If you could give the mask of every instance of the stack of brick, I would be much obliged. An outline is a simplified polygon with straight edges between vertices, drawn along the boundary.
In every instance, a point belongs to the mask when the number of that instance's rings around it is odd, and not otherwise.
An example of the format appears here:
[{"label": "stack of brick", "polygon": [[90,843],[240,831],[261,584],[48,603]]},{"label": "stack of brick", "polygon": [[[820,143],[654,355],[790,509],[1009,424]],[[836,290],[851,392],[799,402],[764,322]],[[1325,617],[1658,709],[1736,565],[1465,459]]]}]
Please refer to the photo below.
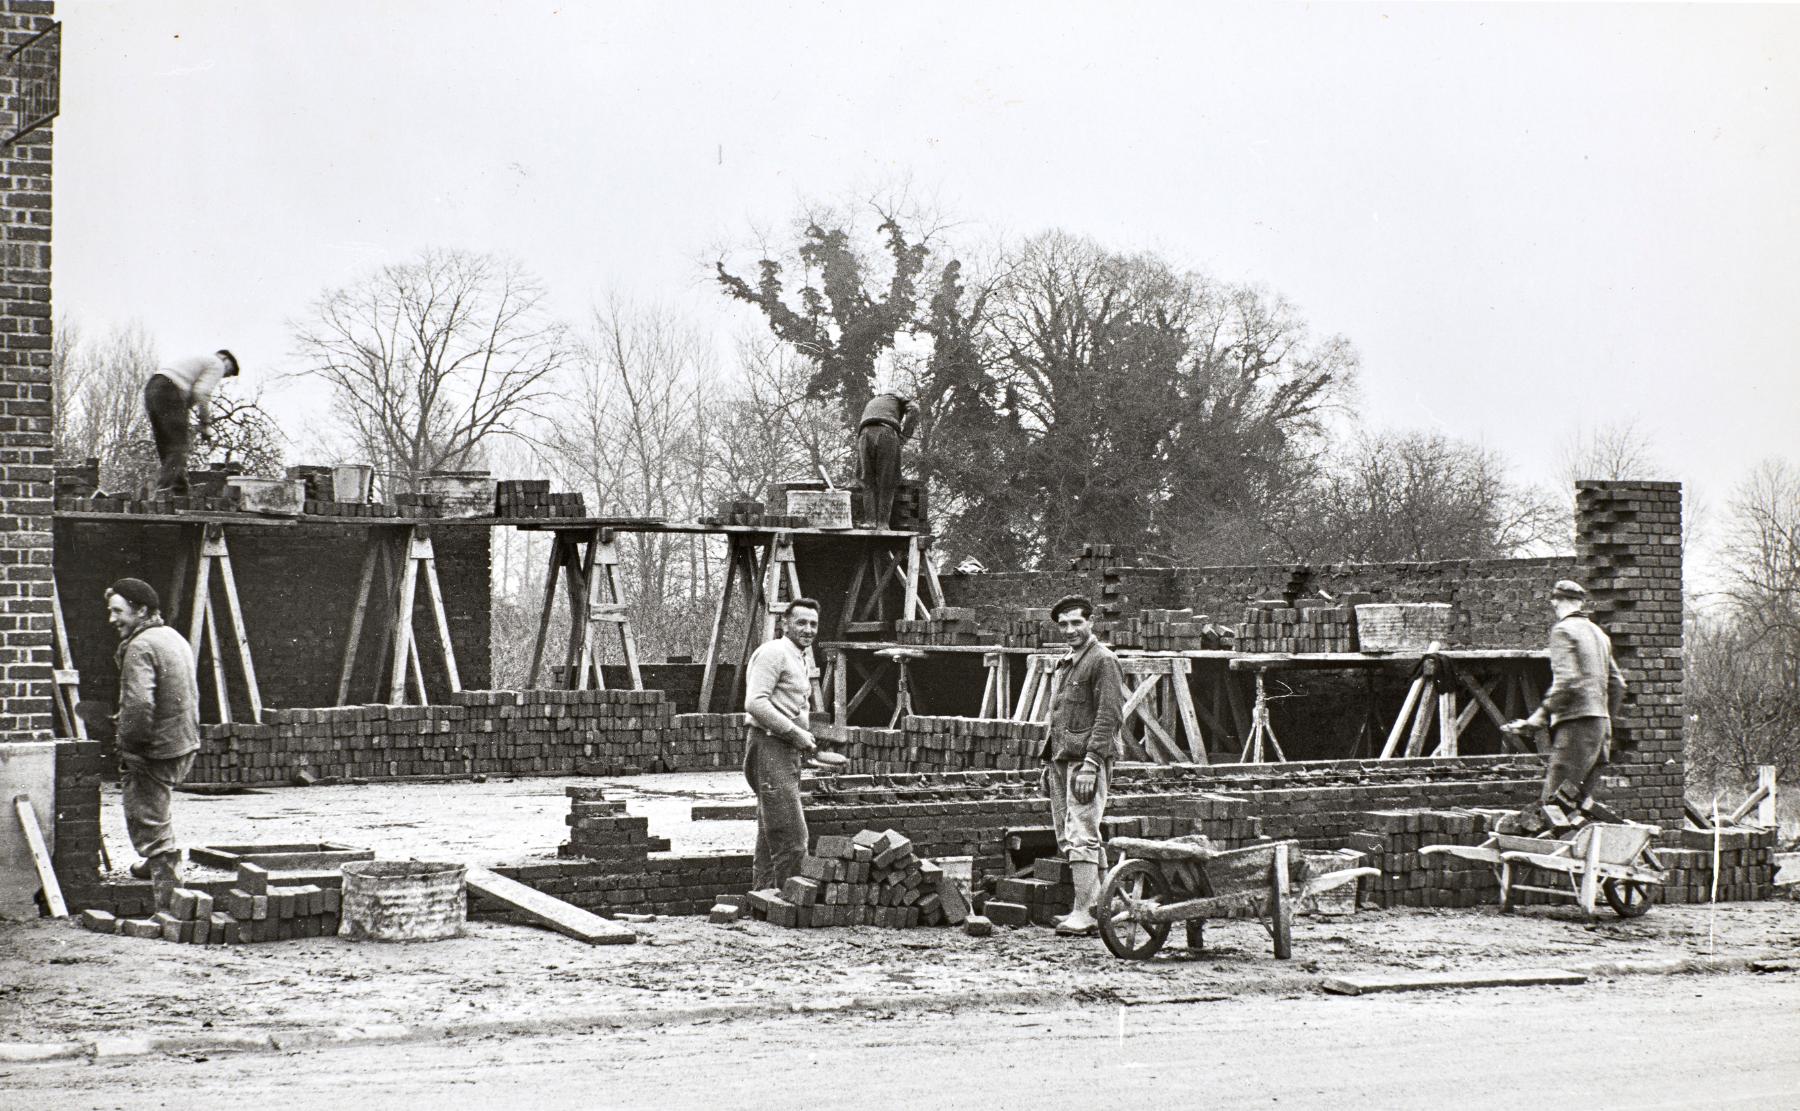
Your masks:
[{"label": "stack of brick", "polygon": [[657,691],[593,690],[585,691],[465,691],[451,696],[448,704],[425,706],[372,705],[316,709],[266,710],[264,724],[236,723],[202,726],[202,750],[189,777],[192,782],[255,784],[491,774],[634,774],[660,766],[665,732],[672,733],[673,709]]},{"label": "stack of brick", "polygon": [[500,480],[495,483],[494,515],[501,518],[524,519],[581,518],[588,516],[584,495],[579,492],[552,492],[549,480]]},{"label": "stack of brick", "polygon": [[1046,608],[1029,608],[982,616],[980,621],[984,643],[1005,647],[1034,648],[1063,643],[1060,631],[1050,618],[1050,611]]},{"label": "stack of brick", "polygon": [[607,798],[603,788],[571,787],[565,790],[571,801],[571,812],[565,819],[570,829],[569,840],[558,847],[558,857],[592,860],[622,872],[640,870],[646,865],[649,852],[669,852],[670,845],[667,839],[649,836],[647,818],[628,816],[625,802]]},{"label": "stack of brick", "polygon": [[[902,760],[874,761],[890,766],[882,768],[854,765],[860,770],[868,772],[957,771],[989,769],[1020,769],[1037,766],[1044,739],[1044,725],[999,719],[945,716],[910,716],[901,720]],[[903,762],[903,767],[891,766]]]},{"label": "stack of brick", "polygon": [[1235,649],[1247,653],[1345,653],[1358,651],[1354,604],[1333,605],[1321,599],[1302,599],[1292,606],[1271,602],[1256,602],[1246,607],[1242,621],[1236,631]]},{"label": "stack of brick", "polygon": [[335,500],[335,488],[333,468],[329,466],[313,465],[294,465],[287,468],[285,474],[288,479],[302,482],[304,487],[304,500],[311,502],[330,502]]},{"label": "stack of brick", "polygon": [[744,758],[744,747],[748,717],[743,713],[721,714],[676,714],[671,725],[663,732],[657,768],[662,771],[682,771],[713,770],[740,766]]},{"label": "stack of brick", "polygon": [[1074,891],[1068,862],[1062,857],[1042,857],[1033,862],[1030,876],[998,877],[994,883],[992,896],[984,902],[982,914],[995,924],[1008,926],[1052,925],[1055,917],[1068,914],[1072,908]]},{"label": "stack of brick", "polygon": [[400,505],[377,503],[342,502],[329,499],[316,499],[308,498],[303,505],[303,511],[306,515],[329,517],[370,518],[375,519],[408,517],[421,515],[403,511]]},{"label": "stack of brick", "polygon": [[1684,779],[1681,487],[1673,482],[1582,481],[1577,483],[1577,554],[1593,617],[1611,636],[1615,657],[1628,679],[1627,705],[1614,724],[1619,739],[1637,744],[1607,768],[1610,797],[1632,799],[1626,816],[1674,829],[1682,823]]},{"label": "stack of brick", "polygon": [[1437,844],[1478,845],[1487,839],[1490,815],[1474,810],[1401,809],[1374,811],[1365,815],[1365,828],[1344,838],[1345,847],[1362,853],[1366,865],[1381,869],[1381,875],[1362,880],[1363,897],[1381,907],[1467,907],[1496,902],[1498,887],[1490,866],[1445,854],[1421,855],[1420,849]]},{"label": "stack of brick", "polygon": [[[925,484],[914,480],[902,480],[897,487],[892,513],[888,521],[878,523],[879,528],[913,532],[929,532],[928,500]],[[854,488],[858,493],[851,498],[853,524],[858,527],[866,527],[872,524],[867,517],[859,486]]]},{"label": "stack of brick", "polygon": [[80,464],[54,466],[54,492],[58,502],[58,508],[62,508],[64,499],[79,500],[91,498],[99,491],[100,479],[100,459],[90,457]]},{"label": "stack of brick", "polygon": [[810,528],[810,519],[803,516],[769,513],[765,503],[759,500],[743,498],[722,501],[716,504],[714,515],[697,518],[700,524],[709,527],[740,526],[776,529]]},{"label": "stack of brick", "polygon": [[52,862],[59,884],[72,903],[83,901],[83,892],[97,883],[100,875],[101,847],[101,783],[107,769],[100,741],[58,741],[55,755],[55,801],[54,818],[56,833]]},{"label": "stack of brick", "polygon": [[1146,651],[1170,652],[1206,650],[1229,650],[1236,644],[1236,631],[1230,626],[1217,623],[1207,614],[1197,614],[1190,608],[1177,609],[1144,609],[1138,615],[1139,645]]},{"label": "stack of brick", "polygon": [[167,908],[148,918],[116,918],[105,910],[91,909],[82,912],[81,923],[88,930],[191,944],[233,944],[337,935],[342,895],[339,888],[312,884],[271,886],[267,871],[253,864],[240,864],[235,885],[220,898],[202,889],[178,888],[173,891]]},{"label": "stack of brick", "polygon": [[785,927],[877,926],[896,929],[961,923],[969,910],[960,890],[938,865],[917,855],[912,840],[897,831],[864,829],[851,836],[827,835],[816,839],[812,854],[802,859],[800,874],[787,880],[779,891],[751,891],[744,902],[751,915]]},{"label": "stack of brick", "polygon": [[988,643],[978,624],[975,610],[957,607],[940,607],[933,610],[928,620],[898,620],[894,622],[895,640],[903,644],[941,646],[952,645],[974,645]]},{"label": "stack of brick", "polygon": [[1703,904],[1714,901],[1715,849],[1718,853],[1716,901],[1724,902],[1759,900],[1773,898],[1775,867],[1773,856],[1779,844],[1775,831],[1750,828],[1725,828],[1716,832],[1686,829],[1666,832],[1660,836],[1655,853],[1668,872],[1667,882],[1652,896],[1662,902]]},{"label": "stack of brick", "polygon": [[167,496],[144,499],[129,498],[120,496],[100,496],[88,498],[57,498],[55,508],[59,510],[148,515],[163,515],[181,512],[206,512],[221,513],[238,512],[243,508],[235,489],[223,495],[215,497],[189,496]]}]

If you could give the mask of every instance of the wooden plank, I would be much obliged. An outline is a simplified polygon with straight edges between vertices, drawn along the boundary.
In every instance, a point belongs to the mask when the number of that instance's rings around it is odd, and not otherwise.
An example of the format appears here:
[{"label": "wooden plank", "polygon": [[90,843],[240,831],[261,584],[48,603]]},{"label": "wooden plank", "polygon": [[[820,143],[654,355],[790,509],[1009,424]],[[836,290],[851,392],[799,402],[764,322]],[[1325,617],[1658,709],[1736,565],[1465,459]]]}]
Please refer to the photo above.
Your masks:
[{"label": "wooden plank", "polygon": [[406,672],[414,636],[413,612],[416,595],[416,570],[410,557],[413,529],[407,528],[403,545],[397,552],[400,578],[399,593],[395,609],[393,656],[389,682],[389,703],[396,705],[405,704]]},{"label": "wooden plank", "polygon": [[468,866],[465,883],[469,890],[481,897],[492,901],[536,924],[589,944],[628,944],[637,941],[636,932],[624,925],[605,919],[479,866]]},{"label": "wooden plank", "polygon": [[210,605],[206,611],[204,626],[207,650],[210,655],[210,668],[215,688],[215,697],[220,723],[232,722],[229,691],[215,612]]},{"label": "wooden plank", "polygon": [[426,578],[427,592],[440,641],[448,688],[451,693],[461,692],[462,687],[454,653],[454,649],[441,586],[435,567],[435,553],[429,537],[414,542],[422,548],[422,565]]},{"label": "wooden plank", "polygon": [[923,552],[923,583],[930,606],[935,607],[944,607],[946,603],[935,562],[927,545],[930,538],[921,537],[921,544]]},{"label": "wooden plank", "polygon": [[337,707],[346,705],[367,611],[376,565],[381,548],[380,534],[372,531],[368,538],[359,578],[359,583],[349,625],[349,630],[334,703]]},{"label": "wooden plank", "polygon": [[252,722],[260,724],[263,710],[263,705],[229,551],[221,527],[218,539],[219,551],[217,558],[222,587],[241,671],[243,675]]},{"label": "wooden plank", "polygon": [[68,916],[68,910],[55,875],[53,863],[27,793],[14,796],[14,809],[34,863],[50,916],[59,918]]},{"label": "wooden plank", "polygon": [[565,534],[559,531],[554,534],[546,577],[544,598],[537,631],[527,685],[528,689],[537,689],[550,626],[552,619],[558,578],[562,563],[562,549],[565,542]]},{"label": "wooden plank", "polygon": [[1184,659],[1183,666],[1172,677],[1175,706],[1188,740],[1189,755],[1192,762],[1203,765],[1208,763],[1207,750],[1197,713],[1197,707],[1193,701],[1188,679],[1189,667]]},{"label": "wooden plank", "polygon": [[1456,729],[1456,713],[1453,688],[1448,682],[1441,686],[1437,696],[1437,710],[1439,730],[1439,741],[1433,755],[1446,756],[1454,756],[1458,754],[1458,735]]},{"label": "wooden plank", "polygon": [[833,721],[840,726],[848,726],[848,670],[850,665],[848,652],[841,648],[831,649],[834,659],[832,673],[832,701]]},{"label": "wooden plank", "polygon": [[1404,752],[1406,757],[1415,757],[1421,755],[1425,739],[1429,733],[1432,722],[1432,715],[1430,711],[1430,701],[1435,695],[1435,681],[1427,679],[1432,689],[1428,691],[1422,689],[1421,702],[1414,715],[1414,719]]},{"label": "wooden plank", "polygon": [[188,633],[195,669],[199,668],[201,649],[201,640],[210,606],[210,578],[211,560],[202,555],[198,560],[192,612]]},{"label": "wooden plank", "polygon": [[1406,729],[1406,724],[1417,707],[1422,691],[1425,678],[1422,673],[1415,677],[1406,695],[1401,708],[1389,733],[1379,759],[1389,759],[1395,755]]},{"label": "wooden plank", "polygon": [[719,654],[722,644],[724,628],[731,603],[736,579],[736,542],[734,538],[729,545],[720,597],[709,637],[697,710],[701,713],[710,713],[713,702],[713,693]]},{"label": "wooden plank", "polygon": [[1355,996],[1375,993],[1432,990],[1456,990],[1487,987],[1536,986],[1570,986],[1585,983],[1587,978],[1584,974],[1558,969],[1539,968],[1513,970],[1438,972],[1337,976],[1321,980],[1321,989],[1329,993]]},{"label": "wooden plank", "polygon": [[927,620],[930,616],[921,603],[919,578],[922,549],[920,538],[915,536],[910,539],[907,546],[907,563],[904,582],[904,592],[902,608],[902,619],[910,620],[915,618]]}]

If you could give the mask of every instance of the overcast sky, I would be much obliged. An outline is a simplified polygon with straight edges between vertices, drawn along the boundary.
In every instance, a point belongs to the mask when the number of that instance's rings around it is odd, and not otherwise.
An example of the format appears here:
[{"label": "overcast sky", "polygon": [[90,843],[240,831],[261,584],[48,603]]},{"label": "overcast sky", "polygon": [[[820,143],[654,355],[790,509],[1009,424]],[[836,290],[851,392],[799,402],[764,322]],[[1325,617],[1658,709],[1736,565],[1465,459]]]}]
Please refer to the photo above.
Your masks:
[{"label": "overcast sky", "polygon": [[[167,355],[231,346],[254,376],[293,366],[288,324],[323,290],[432,245],[509,252],[542,277],[571,318],[608,291],[675,305],[724,338],[744,325],[707,280],[709,252],[789,220],[807,198],[841,199],[908,180],[977,241],[1063,227],[1122,250],[1150,249],[1221,279],[1259,281],[1295,302],[1318,333],[1347,334],[1362,353],[1362,415],[1374,424],[1436,428],[1503,449],[1526,480],[1549,480],[1558,450],[1581,426],[1632,419],[1654,436],[1666,471],[1716,501],[1761,456],[1800,458],[1800,204],[1800,7],[904,4],[660,4],[180,2],[64,0],[63,110],[56,125],[55,306],[90,327],[140,319]],[[288,392],[287,419],[316,407]]]}]

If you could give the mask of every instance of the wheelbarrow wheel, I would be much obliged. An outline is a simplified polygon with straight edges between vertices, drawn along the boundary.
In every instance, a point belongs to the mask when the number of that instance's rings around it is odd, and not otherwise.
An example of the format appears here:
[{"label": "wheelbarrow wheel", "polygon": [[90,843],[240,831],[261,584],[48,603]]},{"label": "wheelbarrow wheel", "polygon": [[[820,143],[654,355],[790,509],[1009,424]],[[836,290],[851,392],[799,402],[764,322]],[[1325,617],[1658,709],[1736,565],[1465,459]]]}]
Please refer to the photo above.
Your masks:
[{"label": "wheelbarrow wheel", "polygon": [[1112,869],[1107,878],[1099,900],[1099,931],[1106,948],[1117,957],[1127,959],[1147,959],[1161,949],[1171,929],[1171,923],[1145,924],[1133,915],[1133,908],[1155,907],[1169,901],[1168,883],[1161,870],[1154,862],[1142,859],[1126,859]]},{"label": "wheelbarrow wheel", "polygon": [[1620,918],[1633,918],[1642,916],[1649,910],[1651,903],[1650,885],[1643,881],[1624,879],[1603,879],[1600,889],[1606,901]]}]

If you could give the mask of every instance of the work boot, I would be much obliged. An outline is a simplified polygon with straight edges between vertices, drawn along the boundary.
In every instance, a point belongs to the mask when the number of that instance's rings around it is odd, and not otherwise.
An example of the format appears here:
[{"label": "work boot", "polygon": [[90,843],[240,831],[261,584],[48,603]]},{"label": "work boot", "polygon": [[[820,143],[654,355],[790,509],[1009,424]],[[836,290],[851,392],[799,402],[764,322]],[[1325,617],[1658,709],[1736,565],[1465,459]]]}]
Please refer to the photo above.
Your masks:
[{"label": "work boot", "polygon": [[151,876],[151,864],[149,858],[144,858],[130,865],[128,869],[129,875],[135,879],[142,880],[148,880]]},{"label": "work boot", "polygon": [[1069,866],[1072,875],[1074,890],[1074,904],[1071,914],[1055,920],[1055,933],[1064,936],[1090,936],[1096,931],[1097,924],[1092,912],[1099,895],[1099,864],[1092,862],[1071,862]]},{"label": "work boot", "polygon": [[182,885],[183,879],[180,866],[181,855],[178,851],[155,854],[148,861],[155,905],[158,910],[165,910],[169,908],[173,890]]}]

